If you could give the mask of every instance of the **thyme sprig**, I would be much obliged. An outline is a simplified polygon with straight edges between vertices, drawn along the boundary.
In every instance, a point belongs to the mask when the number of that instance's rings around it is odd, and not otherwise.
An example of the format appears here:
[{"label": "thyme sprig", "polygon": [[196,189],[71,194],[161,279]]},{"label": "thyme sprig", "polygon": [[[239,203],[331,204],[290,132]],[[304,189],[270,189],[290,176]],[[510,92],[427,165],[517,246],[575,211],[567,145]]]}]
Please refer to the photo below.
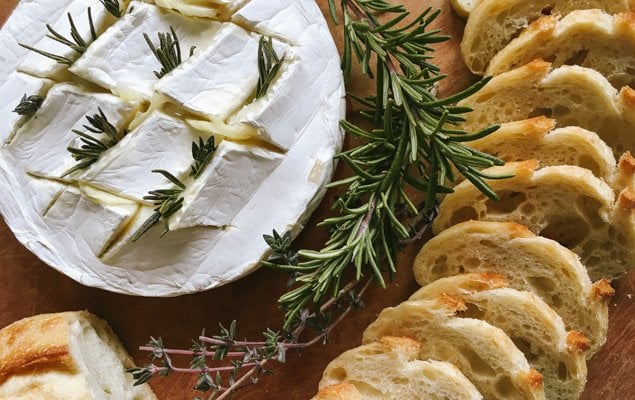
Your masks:
[{"label": "thyme sprig", "polygon": [[256,99],[260,98],[265,95],[268,89],[282,66],[285,58],[280,58],[277,54],[273,46],[272,38],[270,37],[266,40],[264,36],[260,38],[258,54],[259,80],[257,86]]},{"label": "thyme sprig", "polygon": [[79,148],[69,146],[67,149],[71,154],[74,159],[78,161],[75,165],[64,172],[61,176],[63,178],[77,171],[86,169],[99,160],[103,153],[117,144],[129,132],[124,129],[121,133],[109,120],[103,111],[99,106],[98,113],[91,116],[85,116],[89,124],[82,127],[89,132],[85,132],[78,130],[72,130],[72,132],[79,136],[82,144]]},{"label": "thyme sprig", "polygon": [[[64,45],[70,48],[80,55],[84,53],[92,42],[97,39],[97,35],[92,16],[91,8],[88,7],[87,12],[90,31],[90,39],[85,40],[79,32],[71,14],[67,12],[67,16],[70,28],[70,38],[68,38],[58,32],[49,24],[45,25],[49,32],[46,37]],[[19,43],[20,46],[29,50],[33,51],[57,62],[61,64],[70,65],[74,64],[74,58],[54,54],[25,44]]]},{"label": "thyme sprig", "polygon": [[[170,28],[170,32],[159,32],[158,34],[159,43],[158,47],[153,44],[148,34],[144,33],[145,40],[162,67],[160,71],[154,71],[155,76],[160,79],[164,76],[178,67],[182,62],[182,57],[180,43],[177,35],[172,25]],[[190,48],[190,56],[194,55],[195,46]]]},{"label": "thyme sprig", "polygon": [[154,190],[150,191],[148,195],[143,197],[144,200],[152,201],[155,207],[154,212],[142,225],[134,234],[131,239],[132,242],[139,240],[143,235],[156,225],[160,223],[164,223],[164,229],[161,235],[162,237],[169,232],[168,219],[182,208],[185,199],[181,196],[186,187],[184,183],[168,171],[159,169],[151,171],[162,175],[174,185],[172,188]]},{"label": "thyme sprig", "polygon": [[19,103],[13,111],[19,115],[24,116],[28,118],[32,118],[39,109],[43,103],[44,99],[42,96],[36,95],[32,95],[28,96],[24,94]]},{"label": "thyme sprig", "polygon": [[106,10],[112,15],[117,18],[118,18],[122,17],[123,13],[118,0],[100,0]]},{"label": "thyme sprig", "polygon": [[[440,100],[433,93],[433,85],[445,78],[431,61],[433,49],[429,46],[449,39],[437,30],[429,30],[430,23],[439,15],[429,8],[405,24],[410,14],[404,7],[379,0],[374,1],[344,0],[341,4],[344,20],[344,51],[342,67],[346,77],[350,76],[354,58],[360,64],[363,73],[376,80],[376,94],[367,98],[356,98],[366,110],[361,113],[375,128],[370,130],[346,121],[341,122],[342,129],[361,140],[363,144],[339,154],[337,158],[345,163],[354,175],[333,183],[329,187],[344,186],[346,190],[333,205],[336,216],[324,220],[320,225],[328,228],[332,234],[322,250],[299,250],[294,263],[266,262],[269,267],[294,274],[297,286],[281,297],[279,302],[285,311],[284,330],[295,327],[304,308],[320,304],[326,296],[339,294],[345,273],[351,269],[357,281],[369,273],[382,288],[386,285],[385,272],[391,279],[396,272],[396,260],[401,241],[408,239],[413,233],[404,220],[433,214],[438,194],[452,191],[446,185],[456,179],[455,170],[462,174],[491,199],[498,198],[484,179],[504,178],[485,175],[481,168],[504,164],[501,160],[468,147],[463,143],[485,136],[498,129],[494,126],[475,133],[464,132],[458,125],[465,119],[461,116],[469,110],[452,105],[479,90],[487,81],[482,81],[458,94]],[[388,22],[381,23],[375,15],[379,12],[389,16]],[[337,9],[334,0],[330,0],[331,10]],[[420,193],[420,202],[410,193]]]},{"label": "thyme sprig", "polygon": [[[137,385],[145,383],[156,376],[168,376],[174,373],[185,373],[199,375],[194,390],[201,392],[210,392],[209,400],[222,400],[244,387],[258,383],[260,376],[268,371],[264,367],[271,362],[285,363],[288,351],[305,349],[318,343],[326,343],[331,332],[354,310],[364,308],[361,298],[370,285],[369,279],[357,293],[355,289],[358,283],[352,283],[342,291],[341,297],[329,299],[320,309],[313,313],[305,312],[302,316],[302,321],[293,332],[286,333],[269,329],[262,333],[262,338],[256,342],[238,338],[236,320],[226,327],[221,324],[218,335],[208,336],[203,333],[192,345],[190,349],[184,350],[166,348],[161,338],[151,338],[148,344],[139,349],[149,353],[150,364],[140,368],[129,369]],[[190,357],[190,364],[186,367],[178,367],[172,359],[176,357]],[[307,341],[300,340],[308,327],[317,333]]]}]

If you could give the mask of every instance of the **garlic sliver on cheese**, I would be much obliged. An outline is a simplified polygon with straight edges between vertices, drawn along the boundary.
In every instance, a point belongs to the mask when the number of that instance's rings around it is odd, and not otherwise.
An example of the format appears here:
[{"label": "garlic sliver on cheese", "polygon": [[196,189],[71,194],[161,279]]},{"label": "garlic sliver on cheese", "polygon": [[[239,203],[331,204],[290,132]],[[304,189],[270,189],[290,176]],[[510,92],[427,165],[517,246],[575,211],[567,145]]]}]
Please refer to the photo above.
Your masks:
[{"label": "garlic sliver on cheese", "polygon": [[224,121],[250,98],[256,90],[259,75],[258,68],[258,53],[259,37],[234,24],[229,23],[224,25],[218,32],[209,48],[203,51],[194,58],[188,60],[159,82],[156,87],[157,92],[167,97],[190,112],[214,119]]},{"label": "garlic sliver on cheese", "polygon": [[14,111],[19,104],[24,94],[28,97],[33,95],[44,96],[48,90],[53,84],[51,80],[39,78],[24,74],[16,71],[10,75],[7,80],[0,84],[0,93],[6,93],[8,96],[0,96],[0,143],[9,140],[15,133],[18,128],[27,120],[26,116],[22,116]]},{"label": "garlic sliver on cheese", "polygon": [[112,124],[119,129],[123,129],[127,122],[137,111],[138,103],[124,102],[116,97],[109,94],[97,93],[90,93],[76,86],[68,84],[59,84],[52,87],[35,117],[30,119],[19,129],[7,149],[15,158],[25,171],[38,176],[56,179],[61,178],[62,174],[74,165],[76,161],[67,150],[68,146],[80,147],[79,137],[72,130],[86,131],[83,126],[87,124],[86,117],[95,115],[100,107]]},{"label": "garlic sliver on cheese", "polygon": [[283,156],[268,150],[247,145],[224,141],[218,147],[210,163],[200,176],[189,184],[183,194],[184,206],[169,220],[169,226],[171,230],[200,226],[212,226],[221,227],[230,224],[241,209],[245,206],[256,191],[267,179],[272,172],[280,163]]},{"label": "garlic sliver on cheese", "polygon": [[[88,9],[90,8],[96,36],[101,34],[115,19],[104,7],[100,0],[76,0],[71,2],[55,22],[51,23],[52,28],[61,35],[69,39],[71,38],[71,26],[68,15],[72,18],[79,34],[87,43],[93,42],[89,18]],[[66,78],[67,64],[61,63],[31,50],[18,66],[18,70],[35,76],[62,80]],[[69,46],[45,36],[35,43],[21,43],[43,51],[75,61],[81,55]],[[40,26],[38,22],[38,30]]]},{"label": "garlic sliver on cheese", "polygon": [[189,173],[192,162],[191,150],[193,141],[198,142],[201,133],[193,129],[177,118],[168,115],[160,111],[155,111],[138,127],[127,135],[113,148],[105,152],[99,160],[78,179],[83,183],[141,202],[146,202],[143,198],[149,191],[169,187],[170,183],[161,175],[151,171],[161,169],[168,171],[180,179],[184,179]]},{"label": "garlic sliver on cheese", "polygon": [[74,74],[108,89],[125,98],[149,100],[153,94],[153,87],[158,80],[154,72],[161,70],[161,65],[144,38],[145,33],[155,46],[158,46],[158,33],[168,33],[172,27],[178,37],[183,60],[188,59],[192,47],[195,56],[203,51],[214,34],[224,24],[209,20],[187,18],[177,13],[162,10],[152,4],[133,2],[130,6],[131,11],[126,14],[95,41],[70,69]]}]

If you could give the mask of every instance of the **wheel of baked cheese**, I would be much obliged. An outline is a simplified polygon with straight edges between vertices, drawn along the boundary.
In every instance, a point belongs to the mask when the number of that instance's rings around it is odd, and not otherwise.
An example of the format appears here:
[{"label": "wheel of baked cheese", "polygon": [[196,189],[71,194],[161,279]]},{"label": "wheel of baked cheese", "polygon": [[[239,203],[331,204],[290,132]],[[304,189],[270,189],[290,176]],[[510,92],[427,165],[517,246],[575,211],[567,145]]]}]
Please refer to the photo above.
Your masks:
[{"label": "wheel of baked cheese", "polygon": [[262,236],[275,230],[296,235],[325,192],[325,184],[333,176],[333,157],[340,150],[343,136],[338,124],[345,114],[344,88],[338,53],[320,10],[313,0],[216,0],[205,2],[174,0],[102,2],[98,0],[22,0],[0,33],[0,138],[1,213],[18,240],[48,264],[81,283],[121,293],[149,296],[171,296],[200,291],[228,283],[254,270],[269,250]]}]

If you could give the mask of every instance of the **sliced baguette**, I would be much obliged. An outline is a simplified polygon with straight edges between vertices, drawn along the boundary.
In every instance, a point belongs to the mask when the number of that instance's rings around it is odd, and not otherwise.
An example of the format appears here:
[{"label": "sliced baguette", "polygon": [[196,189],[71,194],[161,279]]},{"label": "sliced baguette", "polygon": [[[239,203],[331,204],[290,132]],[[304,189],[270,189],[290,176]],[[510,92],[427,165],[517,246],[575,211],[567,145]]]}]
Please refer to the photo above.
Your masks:
[{"label": "sliced baguette", "polygon": [[420,350],[420,344],[412,339],[401,337],[384,337],[376,341],[345,352],[326,366],[320,385],[320,390],[341,383],[353,384],[364,399],[387,400],[409,399],[414,400],[442,400],[446,399],[477,400],[483,398],[472,383],[453,365],[445,362],[416,360]]},{"label": "sliced baguette", "polygon": [[135,365],[106,322],[87,312],[83,311],[40,315],[15,322],[0,331],[0,398],[18,400],[40,399],[53,400],[156,400],[155,396],[148,385],[133,386],[133,377],[125,371]]},{"label": "sliced baguette", "polygon": [[447,195],[440,204],[438,216],[432,226],[436,233],[456,224],[473,219],[498,222],[516,222],[526,226],[535,233],[556,240],[579,255],[592,280],[617,278],[632,268],[635,261],[635,191],[631,188],[624,189],[615,204],[613,191],[601,180],[595,177],[588,169],[572,166],[554,166],[538,169],[538,161],[532,160],[524,162],[509,163],[505,166],[487,169],[485,173],[491,175],[514,175],[511,179],[494,180],[489,182],[501,199],[497,202],[489,199],[466,180],[458,185],[453,193]]},{"label": "sliced baguette", "polygon": [[466,115],[467,120],[462,126],[468,130],[477,130],[488,125],[522,120],[542,115],[555,119],[558,127],[577,126],[595,132],[613,151],[616,158],[628,151],[635,152],[635,90],[625,87],[618,93],[600,73],[592,69],[576,66],[565,66],[552,70],[549,63],[537,60],[527,65],[494,77],[482,90],[459,103],[459,106],[472,108],[474,111]]},{"label": "sliced baguette", "polygon": [[509,400],[522,399],[545,399],[541,374],[530,366],[525,357],[504,332],[480,320],[455,317],[456,312],[466,309],[460,299],[450,299],[446,296],[442,299],[419,301],[407,301],[395,307],[384,309],[376,320],[364,331],[363,342],[370,343],[386,336],[405,336],[417,340],[421,345],[418,358],[424,360],[428,359],[449,362],[457,366],[466,377],[472,381],[486,400],[501,399]]},{"label": "sliced baguette", "polygon": [[461,50],[467,66],[475,73],[483,75],[494,56],[506,46],[515,36],[519,32],[532,22],[547,15],[565,15],[575,10],[588,9],[600,9],[612,14],[620,13],[635,10],[635,2],[631,0],[541,0],[481,0],[469,16],[461,45]]},{"label": "sliced baguette", "polygon": [[574,253],[552,240],[537,236],[524,226],[514,223],[468,221],[451,227],[426,243],[416,257],[414,264],[414,274],[418,283],[423,286],[442,278],[463,273],[492,273],[504,276],[506,281],[501,282],[496,286],[491,279],[486,280],[487,287],[504,287],[508,283],[511,288],[533,292],[539,296],[560,315],[568,329],[582,332],[591,341],[591,347],[587,355],[592,356],[605,343],[608,326],[608,301],[615,292],[605,279],[592,285],[585,268]]},{"label": "sliced baguette", "polygon": [[578,65],[596,70],[606,77],[613,86],[619,89],[625,86],[635,87],[635,13],[624,13],[613,16],[597,9],[575,11],[561,18],[557,16],[548,16],[535,21],[517,38],[512,41],[493,58],[487,70],[486,75],[498,75],[522,66],[536,59],[550,60],[555,68],[564,65]]},{"label": "sliced baguette", "polygon": [[544,378],[545,396],[553,400],[576,400],[582,394],[586,381],[586,363],[584,354],[589,348],[590,343],[583,334],[574,331],[568,332],[560,316],[541,299],[533,293],[499,286],[506,281],[503,276],[492,274],[463,274],[440,279],[422,288],[412,295],[409,300],[430,300],[446,295],[459,297],[466,305],[467,311],[457,313],[459,317],[476,318],[487,322],[503,330],[525,355],[531,366],[541,372]]},{"label": "sliced baguette", "polygon": [[357,389],[355,385],[348,383],[340,383],[322,388],[311,400],[363,400],[363,398]]}]

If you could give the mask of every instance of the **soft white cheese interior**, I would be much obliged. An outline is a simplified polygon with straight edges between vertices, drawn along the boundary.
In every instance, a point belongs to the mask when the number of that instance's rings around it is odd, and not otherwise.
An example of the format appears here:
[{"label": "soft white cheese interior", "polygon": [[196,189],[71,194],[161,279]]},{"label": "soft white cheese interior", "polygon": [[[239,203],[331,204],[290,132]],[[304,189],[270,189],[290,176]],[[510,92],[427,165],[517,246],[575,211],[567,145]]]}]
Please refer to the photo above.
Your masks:
[{"label": "soft white cheese interior", "polygon": [[[0,211],[16,237],[42,260],[81,283],[123,293],[152,296],[169,296],[200,291],[230,282],[252,271],[270,251],[261,236],[273,231],[298,233],[326,190],[342,140],[339,121],[344,115],[344,89],[338,53],[319,9],[313,0],[176,0],[131,1],[120,19],[108,14],[99,0],[57,1],[23,0],[0,34],[0,42],[9,52],[0,56],[7,77],[0,86],[0,138],[15,134],[9,144],[0,145]],[[86,13],[90,5],[98,37],[81,56],[67,47],[56,47],[45,36],[47,22],[66,36],[68,29],[67,12],[71,12],[83,38],[90,38]],[[158,46],[158,32],[167,33],[172,26],[179,40],[183,62],[160,79],[153,74],[163,68],[145,41],[144,32]],[[255,99],[259,77],[259,39],[272,40],[277,54],[285,60],[261,98]],[[68,150],[87,144],[72,130],[79,130],[103,142],[91,165],[61,178],[77,161]],[[168,189],[181,208],[144,231],[159,215],[160,204],[143,197]],[[31,118],[17,116],[12,110],[23,95],[40,94],[45,100]],[[110,141],[102,134],[94,132],[86,117],[97,115],[100,108],[118,133],[116,141]],[[196,176],[191,173],[197,162],[194,144],[214,136],[216,148]],[[14,44],[16,40],[69,59],[72,65],[57,63]],[[180,181],[178,185],[152,170],[165,170]],[[189,49],[197,46],[191,58]]]},{"label": "soft white cheese interior", "polygon": [[130,7],[130,11],[98,38],[70,69],[74,73],[83,78],[104,87],[125,98],[136,98],[148,100],[152,97],[153,87],[158,80],[153,71],[161,71],[161,65],[144,38],[145,33],[155,46],[159,46],[158,33],[169,33],[171,27],[176,32],[180,45],[182,59],[189,59],[190,51],[194,46],[194,55],[204,52],[206,47],[222,24],[213,20],[187,18],[177,13],[163,10],[152,4],[133,2]]}]

